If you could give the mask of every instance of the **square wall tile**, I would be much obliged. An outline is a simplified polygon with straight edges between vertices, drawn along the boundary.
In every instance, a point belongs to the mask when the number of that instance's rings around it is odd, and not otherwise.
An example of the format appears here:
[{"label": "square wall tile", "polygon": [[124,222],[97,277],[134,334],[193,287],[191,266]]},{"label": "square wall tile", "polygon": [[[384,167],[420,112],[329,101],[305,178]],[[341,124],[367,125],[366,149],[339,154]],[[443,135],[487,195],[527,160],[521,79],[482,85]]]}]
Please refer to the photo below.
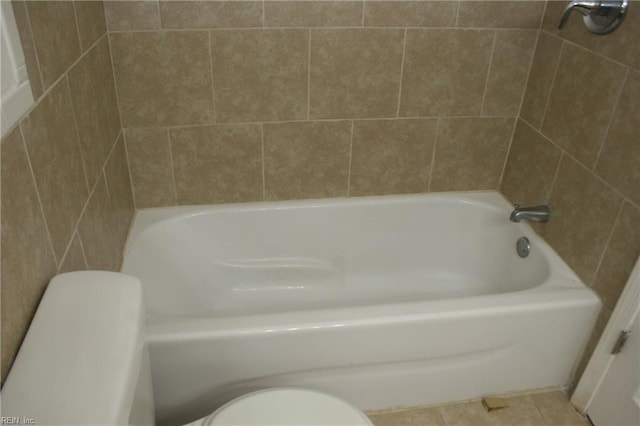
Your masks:
[{"label": "square wall tile", "polygon": [[78,27],[80,44],[83,52],[87,50],[101,37],[107,32],[103,1],[75,1],[74,4]]},{"label": "square wall tile", "polygon": [[594,282],[593,288],[600,297],[607,308],[613,310],[640,254],[640,210],[626,201],[616,222],[615,227]]},{"label": "square wall tile", "polygon": [[42,78],[45,90],[51,86],[74,62],[81,54],[73,2],[69,1],[28,1],[26,2]]},{"label": "square wall tile", "polygon": [[540,233],[585,283],[591,286],[597,266],[604,251],[618,212],[622,204],[622,198],[601,181],[587,169],[564,154],[561,160],[557,177],[549,201],[552,216],[549,222],[540,227]]},{"label": "square wall tile", "polygon": [[[622,83],[621,77],[626,71],[624,67],[574,45],[566,44],[562,52],[542,129],[545,134],[584,164],[593,166],[604,139]],[[607,90],[594,90],[591,88],[600,87],[603,81],[607,82]]]},{"label": "square wall tile", "polygon": [[211,31],[211,52],[213,63],[213,76],[215,87],[216,120],[220,122],[232,122],[298,120],[307,117],[308,46],[308,30],[283,30],[271,29],[269,30],[237,30]]},{"label": "square wall tile", "polygon": [[136,207],[140,208],[176,205],[176,196],[170,145],[168,135],[168,128],[137,128],[135,129],[126,129],[125,135],[132,183]]},{"label": "square wall tile", "polygon": [[455,1],[365,1],[365,9],[364,26],[382,27],[386,26],[397,27],[411,26],[412,27],[455,27],[458,4],[459,3]]},{"label": "square wall tile", "polygon": [[270,27],[313,27],[332,26],[336,27],[353,26],[362,26],[362,17],[363,1],[331,1],[321,0],[319,1],[264,1],[265,13],[265,26]]},{"label": "square wall tile", "polygon": [[111,31],[151,30],[156,29],[160,29],[159,1],[139,1],[135,0],[119,1],[108,0],[104,3],[105,9],[105,15],[108,28]]},{"label": "square wall tile", "polygon": [[404,34],[404,30],[388,29],[311,29],[310,111],[310,118],[367,118],[396,116],[399,90]]},{"label": "square wall tile", "polygon": [[116,84],[118,93],[123,124],[124,127],[141,127],[206,123],[211,123],[213,119],[213,97],[208,33],[204,31],[158,31],[156,32],[141,32],[111,33],[110,37]]},{"label": "square wall tile", "polygon": [[376,195],[427,192],[437,125],[437,119],[392,119],[390,120],[367,120],[354,122],[350,185],[350,195]]},{"label": "square wall tile", "polygon": [[437,29],[419,30],[409,29],[407,34],[400,105],[400,116],[445,116],[476,115],[480,114],[495,32],[491,30],[461,30]]},{"label": "square wall tile", "polygon": [[190,29],[223,28],[262,27],[263,6],[261,1],[241,1],[234,0],[230,1],[160,1],[159,5],[162,29]]},{"label": "square wall tile", "polygon": [[479,28],[483,27],[496,28],[508,28],[539,29],[545,4],[545,1],[525,1],[521,0],[511,1],[461,1],[458,14],[458,27],[472,27]]},{"label": "square wall tile", "polygon": [[226,203],[262,200],[262,151],[260,125],[254,124],[235,124],[228,125],[176,128],[170,130],[170,138],[177,192],[178,205],[193,204]]},{"label": "square wall tile", "polygon": [[630,71],[619,101],[615,110],[613,120],[609,127],[606,139],[596,167],[596,173],[640,206],[640,79],[640,71]]},{"label": "square wall tile", "polygon": [[88,196],[88,190],[77,133],[74,121],[72,104],[66,79],[63,79],[51,90],[22,122],[21,126],[34,173],[37,186],[56,257],[61,259],[74,230]]},{"label": "square wall tile", "polygon": [[57,268],[39,203],[35,185],[31,174],[25,149],[19,128],[15,128],[12,132],[4,136],[1,145],[1,182],[1,249],[2,254],[0,267],[1,293],[1,376],[4,381],[40,299],[48,282],[55,274]]},{"label": "square wall tile", "polygon": [[537,36],[537,32],[530,30],[502,30],[497,32],[482,109],[482,114],[492,116],[514,116],[518,115],[524,91],[526,85]]},{"label": "square wall tile", "polygon": [[516,126],[515,132],[507,161],[501,186],[501,191],[513,202],[523,206],[547,203],[557,168],[561,157],[562,151],[529,126],[526,122],[519,120]]},{"label": "square wall tile", "polygon": [[536,128],[540,130],[544,116],[552,86],[563,43],[561,39],[549,35],[544,32],[540,32],[538,38],[536,49],[531,67],[523,100],[520,116]]},{"label": "square wall tile", "polygon": [[69,83],[83,158],[90,187],[94,184],[121,130],[120,120],[110,57],[108,42],[105,37],[69,71]]},{"label": "square wall tile", "polygon": [[436,144],[436,148],[430,187],[431,191],[494,190],[498,187],[514,125],[514,118],[451,118],[449,119],[440,119]]},{"label": "square wall tile", "polygon": [[351,129],[351,121],[329,121],[325,122],[301,122],[264,124],[264,133],[265,199],[271,200],[335,197],[347,195]]}]

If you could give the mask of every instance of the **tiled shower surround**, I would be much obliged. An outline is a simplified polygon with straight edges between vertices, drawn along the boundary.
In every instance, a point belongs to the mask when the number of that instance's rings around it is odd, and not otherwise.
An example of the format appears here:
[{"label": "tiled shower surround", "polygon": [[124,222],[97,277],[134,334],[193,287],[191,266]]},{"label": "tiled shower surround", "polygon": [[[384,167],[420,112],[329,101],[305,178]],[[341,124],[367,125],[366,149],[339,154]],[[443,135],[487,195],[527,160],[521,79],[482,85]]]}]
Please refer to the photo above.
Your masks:
[{"label": "tiled shower surround", "polygon": [[3,380],[49,278],[58,271],[78,269],[119,269],[123,244],[134,208],[179,205],[464,190],[499,189],[513,201],[523,205],[549,202],[555,215],[549,224],[537,229],[596,292],[606,304],[589,347],[590,353],[614,306],[640,250],[640,3],[633,1],[626,22],[613,34],[600,38],[586,33],[576,13],[562,32],[555,29],[565,1],[266,1],[124,1],[102,2],[13,2],[38,103],[2,142],[2,376]]},{"label": "tiled shower surround", "polygon": [[12,3],[22,42],[35,104],[1,140],[1,367],[4,380],[48,282],[57,273],[82,269],[118,270],[121,264],[122,250],[134,212],[132,193],[113,77],[109,45],[102,4],[95,2],[16,2]]},{"label": "tiled shower surround", "polygon": [[503,10],[498,3],[488,2],[238,1],[234,2],[114,2],[106,4],[106,16],[136,204],[137,208],[173,205],[406,193],[448,190],[497,189],[525,87],[544,7],[543,2],[512,2]]}]

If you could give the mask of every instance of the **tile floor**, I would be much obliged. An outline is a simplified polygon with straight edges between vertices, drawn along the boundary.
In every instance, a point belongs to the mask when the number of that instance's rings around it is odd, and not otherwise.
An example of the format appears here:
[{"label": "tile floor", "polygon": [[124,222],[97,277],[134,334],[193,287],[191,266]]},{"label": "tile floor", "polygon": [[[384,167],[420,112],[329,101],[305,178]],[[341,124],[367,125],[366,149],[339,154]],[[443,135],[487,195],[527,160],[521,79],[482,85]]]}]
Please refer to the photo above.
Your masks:
[{"label": "tile floor", "polygon": [[366,412],[375,426],[447,426],[451,425],[468,426],[590,426],[589,422],[578,413],[569,402],[566,395],[560,391],[549,391],[551,392],[523,394],[505,397],[510,407],[487,412],[482,405],[481,400],[477,400],[426,407],[416,407],[393,410]]}]

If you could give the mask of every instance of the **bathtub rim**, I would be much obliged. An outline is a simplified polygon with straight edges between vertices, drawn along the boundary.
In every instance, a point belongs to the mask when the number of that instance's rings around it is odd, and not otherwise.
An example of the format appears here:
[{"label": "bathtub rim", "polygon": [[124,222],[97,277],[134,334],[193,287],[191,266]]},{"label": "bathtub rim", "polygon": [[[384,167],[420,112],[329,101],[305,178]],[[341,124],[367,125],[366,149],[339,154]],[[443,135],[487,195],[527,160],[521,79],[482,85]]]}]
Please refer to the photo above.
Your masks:
[{"label": "bathtub rim", "polygon": [[[367,196],[320,198],[293,200],[270,200],[230,203],[193,205],[154,207],[138,209],[132,222],[123,253],[125,258],[130,247],[142,234],[156,226],[181,218],[186,218],[204,215],[208,213],[260,211],[271,210],[282,210],[296,208],[315,208],[358,205],[376,205],[390,203],[415,202],[425,199],[456,201],[462,204],[470,204],[481,205],[492,210],[501,210],[514,207],[510,201],[498,191],[492,190],[479,190],[475,191],[456,191],[425,193],[378,195]],[[527,224],[521,223],[512,223],[516,226]],[[504,219],[508,219],[508,213]]]}]

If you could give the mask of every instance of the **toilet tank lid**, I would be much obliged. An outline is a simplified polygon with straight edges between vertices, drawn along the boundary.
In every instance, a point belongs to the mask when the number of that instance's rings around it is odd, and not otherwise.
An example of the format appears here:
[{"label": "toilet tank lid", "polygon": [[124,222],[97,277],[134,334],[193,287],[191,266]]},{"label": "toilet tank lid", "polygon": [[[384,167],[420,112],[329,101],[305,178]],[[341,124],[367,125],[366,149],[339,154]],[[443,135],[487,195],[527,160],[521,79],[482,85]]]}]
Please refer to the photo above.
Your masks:
[{"label": "toilet tank lid", "polygon": [[105,425],[126,424],[141,362],[144,342],[144,313],[141,284],[138,279],[121,273],[101,271],[85,271],[62,274],[53,278],[48,286],[2,390],[2,416],[15,416],[31,418],[38,424],[100,424]]}]

